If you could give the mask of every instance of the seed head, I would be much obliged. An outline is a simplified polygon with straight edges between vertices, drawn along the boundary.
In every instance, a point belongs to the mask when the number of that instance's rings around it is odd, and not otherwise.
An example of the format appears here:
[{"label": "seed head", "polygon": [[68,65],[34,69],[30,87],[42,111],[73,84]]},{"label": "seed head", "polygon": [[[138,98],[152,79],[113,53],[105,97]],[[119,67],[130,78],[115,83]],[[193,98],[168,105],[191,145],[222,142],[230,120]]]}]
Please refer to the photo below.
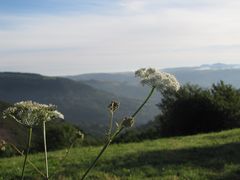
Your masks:
[{"label": "seed head", "polygon": [[119,102],[115,101],[111,101],[110,105],[109,103],[108,109],[112,112],[114,112],[119,108],[120,104]]}]

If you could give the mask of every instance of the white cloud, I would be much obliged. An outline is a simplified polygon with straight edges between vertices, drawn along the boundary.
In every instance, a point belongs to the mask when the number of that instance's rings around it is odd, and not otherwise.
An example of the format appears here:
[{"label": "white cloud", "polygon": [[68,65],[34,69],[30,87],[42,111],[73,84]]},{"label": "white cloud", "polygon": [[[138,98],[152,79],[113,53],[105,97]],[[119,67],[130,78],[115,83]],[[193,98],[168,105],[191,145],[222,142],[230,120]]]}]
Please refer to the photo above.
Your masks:
[{"label": "white cloud", "polygon": [[[202,1],[202,7],[208,7],[197,9],[193,8],[193,1],[183,1],[186,5],[179,6],[179,1],[170,0],[168,4],[164,1],[151,0],[129,1],[121,1],[123,10],[110,15],[85,14],[85,15],[74,14],[66,16],[44,16],[22,17],[6,16],[5,20],[14,25],[9,29],[0,30],[0,58],[1,64],[8,70],[10,65],[15,68],[51,74],[62,74],[87,72],[96,71],[117,71],[131,69],[135,69],[135,67],[152,65],[160,67],[187,65],[192,65],[217,61],[237,63],[240,52],[240,23],[239,2],[233,0],[229,1],[225,0]],[[201,1],[196,1],[197,5]],[[215,1],[216,6],[213,5]]]},{"label": "white cloud", "polygon": [[144,11],[146,6],[148,3],[147,1],[137,1],[135,0],[131,1],[131,0],[129,1],[125,0],[121,2],[120,5],[121,6],[128,11],[138,12],[142,12]]}]

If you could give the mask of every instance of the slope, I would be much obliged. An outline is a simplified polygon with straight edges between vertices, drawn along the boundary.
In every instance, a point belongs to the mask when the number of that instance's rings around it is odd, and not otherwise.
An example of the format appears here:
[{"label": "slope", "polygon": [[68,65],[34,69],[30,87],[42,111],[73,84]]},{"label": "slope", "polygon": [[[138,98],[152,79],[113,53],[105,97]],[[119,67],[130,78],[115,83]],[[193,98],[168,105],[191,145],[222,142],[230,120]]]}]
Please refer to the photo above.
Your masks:
[{"label": "slope", "polygon": [[[240,177],[240,129],[235,129],[216,133],[204,134],[182,137],[167,138],[151,141],[145,141],[140,143],[118,144],[111,145],[100,161],[90,175],[88,179],[99,179],[103,180],[114,179],[129,179],[133,180],[146,179],[192,179],[196,180],[205,179],[225,179],[238,180]],[[72,150],[65,165],[58,175],[59,179],[79,179],[86,168],[100,150],[100,147],[88,147],[84,148],[76,148]],[[22,162],[22,158],[16,158],[0,159],[0,177],[7,179],[16,179],[20,173]],[[54,172],[60,158],[64,151],[50,152],[50,172]],[[42,160],[43,154],[31,155],[30,159],[35,162],[42,170],[44,167]],[[34,179],[37,175],[32,169],[28,169],[28,175],[29,179]]]},{"label": "slope", "polygon": [[[127,115],[134,111],[141,102],[138,100],[119,97],[110,93],[95,89],[83,83],[70,80],[65,78],[55,77],[48,77],[35,74],[17,73],[0,73],[0,99],[11,103],[24,100],[31,100],[43,103],[49,103],[56,104],[61,112],[63,112],[67,120],[78,125],[86,131],[93,133],[98,134],[104,129],[108,121],[108,116],[107,107],[111,100],[115,99],[121,102],[121,107],[117,115],[117,119],[122,118],[122,116]],[[141,124],[150,120],[153,116],[154,111],[148,106],[146,106],[145,111],[142,112],[138,119],[138,123]]]}]

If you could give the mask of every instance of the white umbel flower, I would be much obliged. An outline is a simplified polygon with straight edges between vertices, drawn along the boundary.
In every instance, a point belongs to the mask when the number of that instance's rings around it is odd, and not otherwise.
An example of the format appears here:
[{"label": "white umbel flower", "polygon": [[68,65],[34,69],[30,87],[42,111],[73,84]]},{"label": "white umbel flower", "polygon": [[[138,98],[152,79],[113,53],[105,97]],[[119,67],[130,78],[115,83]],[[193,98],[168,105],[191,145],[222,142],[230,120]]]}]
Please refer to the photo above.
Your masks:
[{"label": "white umbel flower", "polygon": [[31,127],[35,126],[39,124],[39,122],[45,121],[49,121],[53,119],[58,119],[56,118],[64,119],[64,118],[63,114],[62,114],[56,110],[56,106],[50,104],[50,105],[35,103],[37,102],[27,101],[23,101],[14,104],[13,107],[9,107],[6,111],[5,109],[4,114],[3,112],[5,118],[9,117],[15,120],[19,123],[29,127]]},{"label": "white umbel flower", "polygon": [[135,73],[136,76],[141,78],[141,83],[144,85],[149,85],[149,86],[157,88],[159,90],[165,90],[172,89],[170,90],[178,91],[180,87],[180,85],[175,76],[165,72],[162,72],[156,69],[152,68],[142,68],[138,70]]}]

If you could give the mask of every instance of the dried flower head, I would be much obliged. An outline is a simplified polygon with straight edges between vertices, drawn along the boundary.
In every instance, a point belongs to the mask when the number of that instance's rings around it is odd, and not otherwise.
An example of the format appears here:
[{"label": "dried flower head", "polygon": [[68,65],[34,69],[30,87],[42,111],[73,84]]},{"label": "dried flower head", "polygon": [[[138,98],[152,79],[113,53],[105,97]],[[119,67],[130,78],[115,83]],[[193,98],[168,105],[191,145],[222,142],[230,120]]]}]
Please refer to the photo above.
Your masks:
[{"label": "dried flower head", "polygon": [[121,127],[132,127],[134,123],[134,118],[132,117],[126,117],[122,120],[121,125]]},{"label": "dried flower head", "polygon": [[135,73],[136,76],[141,78],[141,83],[144,85],[149,85],[149,86],[157,88],[157,89],[162,91],[170,89],[176,91],[178,91],[180,87],[180,85],[175,76],[165,72],[162,72],[156,69],[152,68],[142,68],[138,70]]},{"label": "dried flower head", "polygon": [[10,117],[17,121],[19,123],[29,127],[35,126],[39,124],[39,122],[46,121],[50,121],[50,120],[59,118],[63,119],[64,117],[61,113],[56,110],[56,106],[50,104],[50,105],[35,103],[37,102],[27,101],[24,101],[16,103],[13,106],[4,111],[4,118]]},{"label": "dried flower head", "polygon": [[120,104],[119,102],[115,101],[111,101],[110,105],[109,103],[108,109],[112,112],[114,112],[119,108]]}]

